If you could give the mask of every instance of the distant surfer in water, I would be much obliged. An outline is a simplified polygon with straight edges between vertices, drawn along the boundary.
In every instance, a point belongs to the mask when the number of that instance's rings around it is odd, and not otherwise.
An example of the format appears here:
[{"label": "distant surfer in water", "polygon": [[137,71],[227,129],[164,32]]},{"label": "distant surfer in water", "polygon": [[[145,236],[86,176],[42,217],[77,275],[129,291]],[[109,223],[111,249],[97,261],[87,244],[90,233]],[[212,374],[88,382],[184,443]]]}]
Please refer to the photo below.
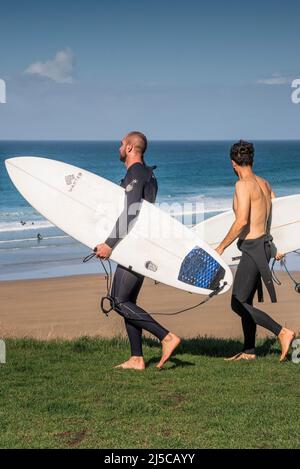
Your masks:
[{"label": "distant surfer in water", "polygon": [[[136,304],[137,298],[143,283],[144,277],[118,264],[115,274],[110,295],[113,301],[115,311],[124,317],[131,348],[131,358],[115,368],[145,370],[145,365],[142,349],[142,329],[146,330],[158,338],[162,344],[162,357],[156,368],[162,368],[180,342],[180,338],[167,330],[158,323],[146,312]],[[141,203],[143,199],[151,203],[155,202],[157,191],[157,181],[153,172],[154,168],[146,166],[144,162],[144,154],[147,148],[147,139],[141,132],[131,132],[122,139],[120,150],[120,160],[125,164],[127,172],[120,185],[125,189],[125,208],[117,221],[111,234],[103,244],[97,245],[97,257],[108,259],[114,248],[128,232],[130,225],[138,215]]]},{"label": "distant surfer in water", "polygon": [[[295,336],[293,331],[283,327],[262,311],[253,306],[254,294],[258,293],[259,302],[263,302],[262,287],[262,279],[267,289],[272,302],[277,302],[272,276],[269,266],[271,255],[271,244],[272,238],[268,233],[268,225],[271,209],[271,200],[275,196],[268,182],[255,174],[252,169],[254,156],[254,145],[244,141],[240,141],[232,146],[230,154],[234,171],[240,180],[236,183],[233,204],[236,219],[227,235],[216,250],[221,256],[225,249],[238,238],[238,246],[242,254],[237,270],[233,286],[231,306],[234,312],[241,317],[244,336],[244,346],[243,351],[227,360],[251,360],[256,358],[255,343],[257,324],[274,333],[278,337],[281,347],[281,354],[280,361],[284,361]],[[277,252],[276,259],[280,259],[282,255]]]}]

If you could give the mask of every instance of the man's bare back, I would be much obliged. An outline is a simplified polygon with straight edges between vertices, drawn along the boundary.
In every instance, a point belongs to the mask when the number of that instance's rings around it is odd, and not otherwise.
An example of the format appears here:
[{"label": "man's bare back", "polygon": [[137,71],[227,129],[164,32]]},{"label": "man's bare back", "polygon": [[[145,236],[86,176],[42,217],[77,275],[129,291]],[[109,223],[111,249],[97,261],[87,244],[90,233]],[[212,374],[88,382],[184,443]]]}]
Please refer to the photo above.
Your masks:
[{"label": "man's bare back", "polygon": [[[271,200],[273,196],[273,193],[269,183],[264,179],[254,174],[240,181],[244,186],[244,192],[246,196],[248,194],[250,206],[248,222],[240,235],[240,239],[255,239],[262,236],[267,232],[267,228],[271,207]],[[235,191],[233,203],[233,210],[237,216],[237,208],[238,202],[236,193]]]}]

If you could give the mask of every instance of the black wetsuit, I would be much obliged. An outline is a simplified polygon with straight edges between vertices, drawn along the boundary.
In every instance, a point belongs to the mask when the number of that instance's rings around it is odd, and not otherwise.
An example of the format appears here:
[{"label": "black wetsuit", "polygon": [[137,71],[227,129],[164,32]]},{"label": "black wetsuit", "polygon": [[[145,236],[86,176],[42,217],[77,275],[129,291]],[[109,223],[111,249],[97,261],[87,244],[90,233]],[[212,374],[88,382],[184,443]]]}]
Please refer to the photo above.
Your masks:
[{"label": "black wetsuit", "polygon": [[255,293],[258,292],[259,302],[263,301],[261,280],[263,280],[268,291],[272,302],[277,302],[276,295],[269,264],[271,256],[271,240],[269,235],[265,235],[259,238],[251,240],[239,240],[238,247],[242,251],[242,255],[235,277],[232,293],[232,300],[231,304],[233,311],[241,317],[244,336],[244,347],[243,352],[251,354],[255,354],[255,340],[257,324],[269,330],[278,336],[282,328],[279,324],[275,322],[272,318],[262,311],[252,306]]},{"label": "black wetsuit", "polygon": [[[137,298],[143,283],[144,277],[124,267],[118,265],[115,273],[111,291],[111,295],[115,305],[115,311],[124,317],[126,328],[130,343],[132,356],[142,356],[142,328],[156,336],[160,341],[164,339],[169,332],[159,324],[146,312],[136,304]],[[125,188],[125,206],[123,211],[116,223],[114,229],[106,242],[113,249],[117,244],[128,232],[132,223],[138,215],[142,198],[153,204],[157,194],[157,182],[153,172],[153,168],[148,167],[140,163],[134,163],[128,170],[125,177],[121,182],[121,186]]]}]

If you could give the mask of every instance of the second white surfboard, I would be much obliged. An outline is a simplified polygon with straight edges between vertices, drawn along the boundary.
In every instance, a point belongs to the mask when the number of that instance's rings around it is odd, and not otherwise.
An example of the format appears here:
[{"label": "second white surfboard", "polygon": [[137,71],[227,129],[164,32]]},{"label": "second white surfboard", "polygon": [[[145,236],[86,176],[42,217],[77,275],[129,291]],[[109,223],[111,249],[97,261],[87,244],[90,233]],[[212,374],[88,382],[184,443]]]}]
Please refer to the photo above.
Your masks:
[{"label": "second white surfboard", "polygon": [[[275,245],[278,251],[284,254],[300,249],[300,194],[277,198],[272,200],[272,211],[271,234]],[[198,236],[209,244],[212,248],[216,248],[225,237],[234,221],[235,217],[233,210],[228,211],[208,219],[191,228]],[[237,243],[235,242],[226,249],[222,257],[228,265],[234,265],[238,263],[241,253],[237,247]]]}]

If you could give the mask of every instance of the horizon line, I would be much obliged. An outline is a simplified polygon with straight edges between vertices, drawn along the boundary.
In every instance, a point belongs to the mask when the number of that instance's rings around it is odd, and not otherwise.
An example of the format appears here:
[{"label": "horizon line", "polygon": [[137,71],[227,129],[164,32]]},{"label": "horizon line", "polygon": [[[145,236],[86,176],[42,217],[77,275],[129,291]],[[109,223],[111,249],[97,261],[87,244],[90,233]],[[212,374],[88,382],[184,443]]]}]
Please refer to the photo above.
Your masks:
[{"label": "horizon line", "polygon": [[[0,143],[3,142],[119,142],[121,139],[0,139]],[[241,140],[237,138],[227,139],[229,138],[223,139],[149,139],[148,137],[148,141],[153,142],[167,142],[165,143],[174,142],[229,142]],[[244,140],[250,140],[258,142],[300,142],[300,138],[284,139],[269,139],[271,138],[264,139],[248,138]]]}]

